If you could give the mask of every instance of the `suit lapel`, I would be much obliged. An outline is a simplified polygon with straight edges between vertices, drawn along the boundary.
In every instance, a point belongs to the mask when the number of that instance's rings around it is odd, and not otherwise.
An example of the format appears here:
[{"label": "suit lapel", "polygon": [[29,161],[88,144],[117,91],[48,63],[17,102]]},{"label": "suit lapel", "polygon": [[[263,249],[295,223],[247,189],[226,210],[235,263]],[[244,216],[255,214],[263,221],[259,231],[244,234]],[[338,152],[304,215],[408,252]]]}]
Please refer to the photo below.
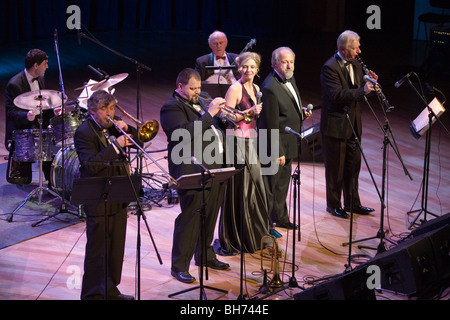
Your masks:
[{"label": "suit lapel", "polygon": [[287,94],[291,100],[293,104],[294,108],[300,115],[303,120],[303,115],[301,111],[301,102],[300,97],[297,86],[296,85],[295,79],[293,79],[293,84],[291,81],[292,87],[293,85],[294,90],[297,94],[297,96],[299,100],[300,106],[298,105],[296,100],[292,93],[286,85],[284,84],[283,83],[279,77],[276,72],[274,72],[275,78],[279,81],[277,81],[279,85]]}]

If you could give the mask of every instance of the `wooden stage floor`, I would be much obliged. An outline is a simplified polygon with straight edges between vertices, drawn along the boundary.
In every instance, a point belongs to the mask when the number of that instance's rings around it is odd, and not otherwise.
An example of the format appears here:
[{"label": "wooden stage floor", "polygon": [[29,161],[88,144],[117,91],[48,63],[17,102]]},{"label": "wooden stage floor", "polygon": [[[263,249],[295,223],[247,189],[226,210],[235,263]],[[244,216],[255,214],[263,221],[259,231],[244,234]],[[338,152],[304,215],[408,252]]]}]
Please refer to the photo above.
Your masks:
[{"label": "wooden stage floor", "polygon": [[[376,236],[381,227],[386,231],[385,245],[387,249],[411,232],[409,227],[421,206],[421,186],[423,173],[425,138],[415,139],[409,129],[409,122],[418,112],[418,108],[411,114],[408,105],[401,107],[404,97],[393,97],[400,92],[387,89],[384,93],[400,106],[397,110],[387,115],[404,164],[411,176],[412,180],[406,175],[399,159],[389,145],[386,162],[385,201],[387,206],[381,219],[381,206],[376,186],[381,193],[383,170],[383,137],[379,125],[369,108],[364,108],[363,118],[364,128],[362,144],[368,166],[363,163],[360,180],[360,193],[363,205],[377,209],[373,215],[354,217],[352,240]],[[0,250],[0,300],[78,300],[80,295],[80,284],[83,268],[85,237],[85,222],[80,223],[18,243]],[[293,257],[293,233],[277,227],[282,236],[278,241],[278,246],[284,254],[279,263],[282,280],[288,283],[294,263],[295,276],[299,285],[304,288],[311,288],[311,281],[344,273],[348,260],[349,248],[341,244],[349,241],[350,221],[334,217],[325,211],[325,197],[324,169],[322,163],[302,162],[300,166],[301,171],[300,202],[300,241],[295,240],[295,257]],[[170,260],[173,224],[179,210],[178,204],[169,204],[165,198],[145,211],[150,234],[143,220],[138,223],[136,215],[130,212],[129,217],[123,274],[120,290],[124,293],[140,296],[141,300],[198,300],[200,291],[196,290],[171,298],[167,295],[198,285],[197,267],[192,263],[190,273],[197,277],[197,282],[189,285],[178,282],[170,274]],[[438,123],[433,128],[427,204],[429,211],[439,216],[450,213],[450,173],[450,138]],[[181,68],[168,74],[146,75],[143,80],[141,95],[143,107],[141,120],[159,119],[159,109],[165,100],[171,95],[176,75]],[[205,285],[226,290],[225,294],[206,289],[208,300],[236,300],[240,294],[240,255],[218,258],[230,264],[231,269],[227,271],[210,270]],[[264,296],[258,292],[263,282],[260,252],[244,255],[244,273],[243,292],[247,298],[255,298]],[[121,105],[131,114],[136,114],[135,100],[136,88],[135,78],[131,77],[117,86],[116,95]],[[147,148],[162,167],[167,167],[166,154],[162,149],[166,149],[166,138],[162,130]],[[75,89],[91,78],[87,71],[82,75],[74,71],[65,72],[69,98],[76,97]],[[300,86],[304,103],[321,104],[316,81]],[[299,288],[289,288],[266,298],[272,300],[294,300],[294,295],[303,290]],[[160,185],[152,179],[161,180],[161,171],[151,161],[145,160],[144,169],[152,178],[150,184]],[[404,295],[382,291],[376,293],[377,300],[407,300]],[[376,251],[359,249],[357,243],[352,246],[351,253],[374,255]],[[320,109],[305,124],[305,128],[320,122]],[[378,237],[362,244],[377,247],[381,241]],[[139,268],[137,258],[138,254],[137,243],[139,230],[141,240]],[[378,106],[374,104],[375,114],[386,124]],[[121,59],[114,61],[114,70],[119,73]],[[288,198],[292,221],[292,193]],[[165,41],[169,49],[173,44],[169,36]],[[162,260],[160,265],[151,237]],[[269,263],[264,255],[264,266],[269,269]],[[56,77],[48,81],[57,87]],[[409,91],[407,99],[417,100]],[[15,48],[10,49],[19,61],[15,51],[22,52]],[[106,65],[91,63],[105,70]],[[118,37],[126,45],[129,39]],[[321,65],[322,60],[315,63],[316,68]],[[423,220],[423,213],[416,222]],[[369,172],[369,168],[373,175],[374,183]],[[434,218],[428,213],[428,219]]]}]

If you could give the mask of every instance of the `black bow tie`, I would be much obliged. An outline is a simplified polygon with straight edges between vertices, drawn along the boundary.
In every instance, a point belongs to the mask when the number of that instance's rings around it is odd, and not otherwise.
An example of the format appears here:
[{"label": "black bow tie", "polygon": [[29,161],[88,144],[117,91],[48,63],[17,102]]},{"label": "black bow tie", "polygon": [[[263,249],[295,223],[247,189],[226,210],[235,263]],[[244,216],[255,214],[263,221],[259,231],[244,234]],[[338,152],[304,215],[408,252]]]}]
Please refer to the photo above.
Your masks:
[{"label": "black bow tie", "polygon": [[40,78],[38,77],[34,77],[36,78],[32,78],[31,82],[33,83],[33,82],[38,80]]},{"label": "black bow tie", "polygon": [[346,67],[352,63],[348,61],[344,61],[344,66],[346,66]]},{"label": "black bow tie", "polygon": [[284,84],[289,83],[291,83],[291,79],[285,79],[283,82]]}]

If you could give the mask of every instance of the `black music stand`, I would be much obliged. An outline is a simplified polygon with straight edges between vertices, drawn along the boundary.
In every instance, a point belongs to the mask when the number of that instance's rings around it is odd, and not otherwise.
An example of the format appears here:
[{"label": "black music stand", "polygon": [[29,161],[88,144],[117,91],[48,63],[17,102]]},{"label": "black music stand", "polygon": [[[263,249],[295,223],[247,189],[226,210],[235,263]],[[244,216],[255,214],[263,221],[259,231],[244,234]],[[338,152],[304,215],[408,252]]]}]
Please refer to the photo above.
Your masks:
[{"label": "black music stand", "polygon": [[[97,204],[104,203],[105,212],[104,213],[105,222],[104,235],[105,238],[104,243],[104,280],[105,292],[104,296],[106,300],[108,290],[107,286],[108,272],[108,224],[107,203],[128,203],[134,201],[136,198],[135,190],[139,189],[141,180],[141,176],[116,176],[114,177],[92,177],[75,179],[73,183],[73,190],[71,199],[71,203],[75,205]],[[130,188],[130,183],[132,183],[133,188]]]},{"label": "black music stand", "polygon": [[228,291],[204,285],[203,282],[203,266],[207,267],[205,259],[206,244],[206,240],[204,227],[205,211],[205,189],[209,184],[220,183],[226,181],[240,171],[231,166],[227,168],[213,169],[199,173],[189,174],[181,176],[176,180],[178,184],[172,184],[169,188],[183,189],[202,188],[202,203],[200,211],[200,241],[201,246],[200,259],[200,266],[199,279],[200,285],[189,289],[184,290],[168,295],[168,297],[171,297],[188,292],[193,290],[200,289],[200,300],[206,300],[205,288],[224,293]]}]

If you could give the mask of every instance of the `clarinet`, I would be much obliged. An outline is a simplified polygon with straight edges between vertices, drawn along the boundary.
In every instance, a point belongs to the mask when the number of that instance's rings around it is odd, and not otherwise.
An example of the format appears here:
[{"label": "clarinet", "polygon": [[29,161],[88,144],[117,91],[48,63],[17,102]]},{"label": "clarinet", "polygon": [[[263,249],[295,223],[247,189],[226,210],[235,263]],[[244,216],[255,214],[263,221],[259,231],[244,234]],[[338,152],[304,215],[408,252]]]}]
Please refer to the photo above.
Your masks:
[{"label": "clarinet", "polygon": [[[390,104],[383,93],[379,85],[375,85],[375,90],[383,103],[386,109],[386,112],[391,112],[394,107],[390,105]],[[367,76],[371,76],[369,75],[369,71],[368,69],[362,60],[359,56],[356,56],[357,61],[360,63],[364,72]]]}]

